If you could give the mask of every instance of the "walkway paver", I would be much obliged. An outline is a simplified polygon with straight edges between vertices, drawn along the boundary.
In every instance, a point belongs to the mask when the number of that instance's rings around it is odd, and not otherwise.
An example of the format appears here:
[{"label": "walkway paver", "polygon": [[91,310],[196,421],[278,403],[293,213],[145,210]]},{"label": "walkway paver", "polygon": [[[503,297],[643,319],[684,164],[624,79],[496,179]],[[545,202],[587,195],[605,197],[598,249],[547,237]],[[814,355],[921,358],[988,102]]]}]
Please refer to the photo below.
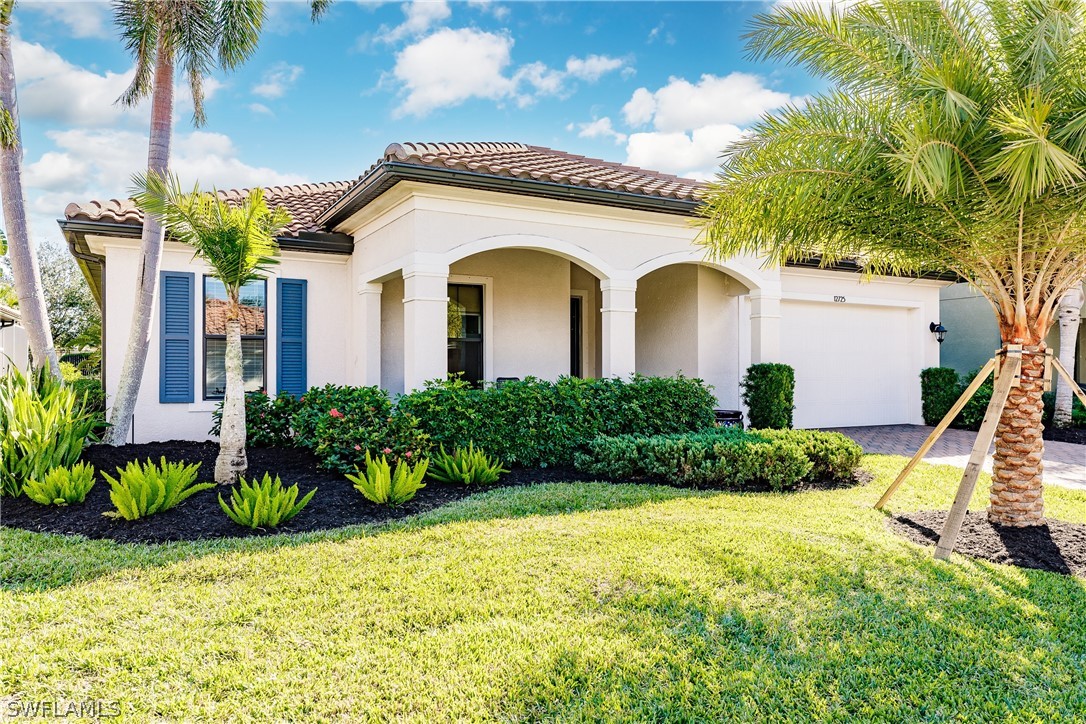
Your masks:
[{"label": "walkway paver", "polygon": [[[882,426],[831,428],[832,431],[841,432],[859,443],[867,453],[913,456],[934,428],[918,425],[887,425]],[[1086,445],[1045,440],[1044,483],[1086,490]],[[945,431],[923,460],[928,463],[950,465],[962,468],[966,466],[977,433],[970,431],[950,429]],[[991,449],[984,465],[984,470],[991,473]]]}]

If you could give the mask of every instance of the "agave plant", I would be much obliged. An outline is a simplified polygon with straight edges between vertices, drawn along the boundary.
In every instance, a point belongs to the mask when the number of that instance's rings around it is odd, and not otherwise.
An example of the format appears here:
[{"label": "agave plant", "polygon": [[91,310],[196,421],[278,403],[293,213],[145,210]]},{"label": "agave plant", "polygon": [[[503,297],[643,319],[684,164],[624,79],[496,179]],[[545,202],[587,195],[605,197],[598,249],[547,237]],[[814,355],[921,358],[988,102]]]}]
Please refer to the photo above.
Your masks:
[{"label": "agave plant", "polygon": [[356,468],[358,475],[345,475],[367,499],[379,504],[399,505],[412,499],[420,488],[426,487],[423,481],[428,468],[428,461],[422,460],[413,467],[406,461],[398,461],[393,473],[385,455],[375,460],[367,451],[366,458],[366,469],[364,473]]},{"label": "agave plant", "polygon": [[252,528],[274,527],[295,517],[310,501],[316,493],[316,487],[298,501],[298,488],[297,484],[284,488],[278,475],[274,479],[266,472],[260,483],[254,478],[251,482],[242,477],[238,486],[233,489],[229,504],[219,495],[220,506],[231,520],[240,525]]}]

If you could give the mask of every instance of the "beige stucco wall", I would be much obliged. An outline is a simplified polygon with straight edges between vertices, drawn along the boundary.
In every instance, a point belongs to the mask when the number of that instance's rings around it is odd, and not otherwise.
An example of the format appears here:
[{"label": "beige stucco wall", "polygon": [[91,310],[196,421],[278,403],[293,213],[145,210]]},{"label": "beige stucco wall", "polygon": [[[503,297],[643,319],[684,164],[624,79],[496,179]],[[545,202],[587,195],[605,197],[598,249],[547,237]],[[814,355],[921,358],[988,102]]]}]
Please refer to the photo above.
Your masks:
[{"label": "beige stucco wall", "polygon": [[694,265],[675,265],[655,271],[639,280],[636,298],[637,309],[636,326],[637,343],[636,352],[636,370],[644,375],[667,376],[682,372],[689,376],[699,375],[698,354],[698,267]]},{"label": "beige stucco wall", "polygon": [[395,277],[384,282],[381,294],[381,332],[380,336],[381,354],[381,386],[393,394],[404,393],[403,370],[403,300],[404,287],[402,277]]}]

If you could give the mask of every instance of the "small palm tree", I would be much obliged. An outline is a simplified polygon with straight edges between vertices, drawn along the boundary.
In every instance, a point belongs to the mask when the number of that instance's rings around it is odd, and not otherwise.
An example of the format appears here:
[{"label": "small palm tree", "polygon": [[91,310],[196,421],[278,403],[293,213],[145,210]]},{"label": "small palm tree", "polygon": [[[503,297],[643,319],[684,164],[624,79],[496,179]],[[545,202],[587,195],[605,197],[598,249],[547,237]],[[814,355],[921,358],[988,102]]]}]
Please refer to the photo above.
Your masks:
[{"label": "small palm tree", "polygon": [[[136,72],[130,85],[118,101],[126,106],[134,106],[148,98],[152,101],[147,173],[163,176],[168,172],[172,134],[175,73],[179,64],[188,82],[193,100],[193,123],[198,127],[205,122],[203,81],[214,69],[233,70],[242,64],[256,49],[265,13],[264,0],[113,0],[115,19],[127,48],[136,61]],[[138,395],[150,342],[151,314],[157,292],[164,231],[156,219],[146,219],[142,229],[137,301],[112,414],[108,442],[117,445],[125,442]]]},{"label": "small palm tree", "polygon": [[1043,524],[1042,439],[1044,343],[1062,296],[1086,275],[1086,6],[1077,0],[941,0],[880,0],[836,5],[783,5],[754,19],[748,45],[755,57],[799,63],[836,86],[806,103],[756,123],[750,135],[726,151],[722,171],[705,204],[705,241],[714,254],[765,253],[773,263],[818,258],[824,263],[859,259],[872,274],[951,271],[973,284],[993,305],[1004,345],[1022,345],[1021,386],[1010,396],[998,425],[989,517],[993,522],[1019,526]]},{"label": "small palm tree", "polygon": [[243,286],[267,273],[270,267],[278,263],[278,248],[274,235],[291,222],[291,216],[281,207],[270,210],[260,188],[254,188],[240,205],[232,206],[223,201],[216,192],[200,192],[198,185],[191,193],[183,193],[176,177],[151,173],[134,176],[133,198],[144,212],[157,218],[171,238],[191,246],[197,256],[210,265],[214,277],[224,284],[227,296],[225,369],[226,381],[220,436],[220,449],[215,468],[215,481],[221,484],[232,483],[247,470],[245,414],[240,313],[240,293]]}]

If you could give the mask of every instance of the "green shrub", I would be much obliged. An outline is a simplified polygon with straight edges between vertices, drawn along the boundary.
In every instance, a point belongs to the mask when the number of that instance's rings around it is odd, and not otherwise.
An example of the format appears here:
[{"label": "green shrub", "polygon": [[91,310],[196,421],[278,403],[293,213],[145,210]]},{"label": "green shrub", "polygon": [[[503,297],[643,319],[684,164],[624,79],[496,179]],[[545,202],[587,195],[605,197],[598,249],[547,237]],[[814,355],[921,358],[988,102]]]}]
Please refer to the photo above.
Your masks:
[{"label": "green shrub", "polygon": [[448,448],[466,447],[472,443],[508,464],[548,466],[572,464],[574,453],[598,435],[640,434],[645,435],[688,432],[712,426],[715,400],[709,388],[702,381],[683,377],[663,378],[635,376],[628,381],[616,379],[584,379],[565,377],[553,382],[532,378],[475,388],[458,378],[429,382],[424,389],[402,396],[397,403],[397,412],[413,416],[432,441]]},{"label": "green shrub", "polygon": [[23,490],[30,499],[43,505],[66,505],[76,503],[82,503],[95,483],[95,470],[90,464],[78,463],[71,467],[56,467],[46,473],[40,480],[32,479],[23,484]]},{"label": "green shrub", "polygon": [[413,468],[407,461],[401,460],[396,463],[395,472],[392,471],[385,455],[375,459],[367,453],[365,458],[366,472],[356,470],[356,475],[345,475],[365,497],[375,503],[397,506],[414,498],[418,490],[426,486],[423,480],[427,472],[428,464],[426,460],[419,461]]},{"label": "green shrub", "polygon": [[284,488],[279,477],[271,478],[270,474],[265,473],[263,480],[259,483],[254,479],[250,483],[242,476],[238,485],[233,488],[229,506],[223,499],[221,493],[218,498],[221,507],[230,519],[239,525],[253,528],[274,527],[295,517],[310,501],[316,493],[316,487],[298,501],[298,488],[297,484]]},{"label": "green shrub", "polygon": [[[973,430],[978,430],[984,418],[987,408],[994,391],[994,375],[990,374],[973,396],[965,405],[952,424],[952,427]],[[980,372],[979,368],[969,373],[964,379],[965,384],[962,385],[962,389]]]},{"label": "green shrub", "polygon": [[79,369],[76,364],[66,361],[60,361],[59,364],[61,375],[65,383],[72,383],[77,381],[83,379],[82,373]]},{"label": "green shrub", "polygon": [[70,466],[77,461],[87,440],[94,441],[95,415],[88,410],[87,397],[56,380],[46,366],[26,376],[12,366],[0,379],[0,495],[16,497],[21,494],[24,482],[28,480],[43,480],[47,472],[56,467]]},{"label": "green shrub", "polygon": [[195,493],[214,487],[211,483],[194,484],[201,464],[186,465],[182,462],[170,463],[163,457],[159,466],[148,460],[144,465],[134,460],[124,469],[118,468],[119,479],[115,479],[104,472],[102,476],[111,486],[110,498],[118,510],[107,514],[131,521],[173,508]]},{"label": "green shrub", "polygon": [[[1086,427],[1086,408],[1078,397],[1074,396],[1072,399],[1072,419],[1071,426],[1074,428]],[[1043,397],[1044,405],[1044,423],[1046,427],[1052,427],[1055,409],[1055,392],[1046,392]]]},{"label": "green shrub", "polygon": [[358,468],[364,463],[367,455],[390,455],[398,459],[420,459],[428,454],[431,447],[429,439],[413,415],[394,411],[387,392],[377,387],[351,387],[328,385],[321,388],[312,388],[300,399],[292,418],[296,444],[312,451],[320,460],[323,467],[345,473]]},{"label": "green shrub", "polygon": [[[285,447],[293,444],[292,433],[292,417],[300,406],[299,400],[287,393],[282,393],[271,399],[264,391],[246,393],[245,400],[246,444],[251,447]],[[224,402],[220,402],[212,415],[214,424],[208,434],[216,437],[220,436],[222,411]]]},{"label": "green shrub", "polygon": [[96,438],[100,438],[108,427],[106,415],[106,395],[101,382],[98,378],[90,377],[83,377],[70,383],[70,387],[80,396],[85,397],[86,403],[86,411],[94,416],[95,425],[93,433]]},{"label": "green shrub", "polygon": [[840,434],[815,431],[743,431],[732,428],[720,428],[691,434],[646,436],[627,435],[596,437],[576,459],[576,467],[582,472],[615,480],[650,479],[686,486],[715,486],[729,488],[768,486],[776,491],[793,488],[803,483],[828,480],[843,482],[851,479],[862,455],[862,450],[850,439]]},{"label": "green shrub", "polygon": [[750,427],[761,429],[790,429],[793,423],[794,393],[795,382],[793,368],[786,364],[770,363],[760,363],[751,365],[741,383],[743,404],[747,407]]},{"label": "green shrub", "polygon": [[933,367],[921,370],[922,417],[927,425],[936,425],[945,417],[962,392],[962,387],[957,373],[953,368]]},{"label": "green shrub", "polygon": [[476,484],[489,484],[497,482],[500,475],[509,471],[503,468],[501,461],[496,458],[489,458],[482,449],[477,450],[472,442],[466,448],[458,447],[450,454],[445,451],[444,446],[431,458],[430,477],[440,482],[469,485]]}]

